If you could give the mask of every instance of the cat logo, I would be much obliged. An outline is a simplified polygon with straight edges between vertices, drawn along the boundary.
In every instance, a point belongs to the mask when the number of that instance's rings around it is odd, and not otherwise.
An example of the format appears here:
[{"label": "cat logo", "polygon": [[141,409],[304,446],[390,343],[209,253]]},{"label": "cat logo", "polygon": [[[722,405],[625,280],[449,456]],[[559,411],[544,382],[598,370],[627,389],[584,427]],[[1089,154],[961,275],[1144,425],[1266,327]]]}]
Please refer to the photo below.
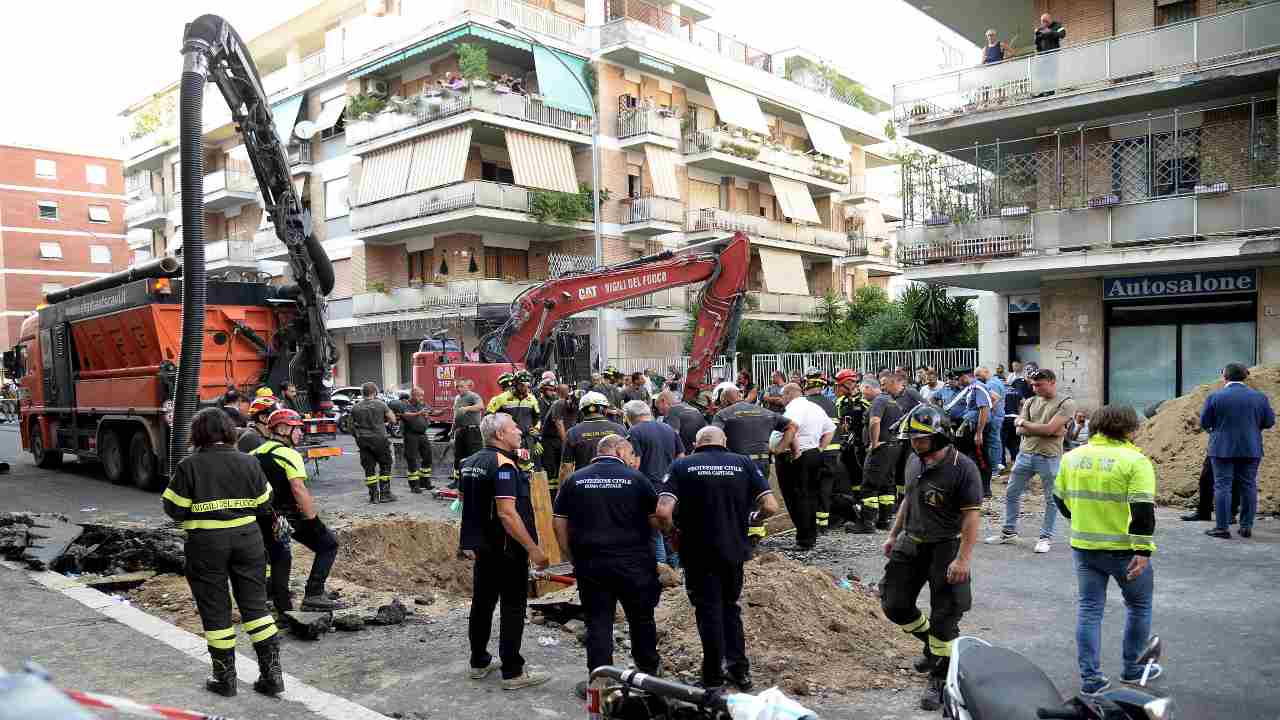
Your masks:
[{"label": "cat logo", "polygon": [[585,300],[592,299],[597,297],[597,286],[589,286],[578,289],[578,296],[579,300]]},{"label": "cat logo", "polygon": [[438,366],[436,370],[437,380],[454,380],[456,367],[449,365],[444,366]]}]

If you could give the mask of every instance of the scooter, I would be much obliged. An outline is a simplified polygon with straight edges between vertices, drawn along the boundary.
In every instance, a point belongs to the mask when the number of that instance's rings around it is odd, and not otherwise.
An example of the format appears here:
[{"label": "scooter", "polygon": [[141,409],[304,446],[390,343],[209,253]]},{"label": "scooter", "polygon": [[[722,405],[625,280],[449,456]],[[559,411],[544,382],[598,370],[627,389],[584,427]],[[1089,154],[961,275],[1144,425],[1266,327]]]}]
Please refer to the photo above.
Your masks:
[{"label": "scooter", "polygon": [[785,696],[779,689],[773,688],[757,695],[730,692],[724,688],[700,688],[652,676],[633,669],[623,669],[612,666],[603,666],[591,671],[586,708],[590,720],[818,720],[818,716]]},{"label": "scooter", "polygon": [[1063,720],[1172,720],[1173,698],[1154,695],[1145,688],[1163,648],[1160,639],[1153,636],[1138,661],[1144,668],[1140,681],[1134,685],[1117,686],[1095,696],[1077,695],[1064,703],[1056,687],[1040,668],[1023,656],[1010,650],[996,647],[976,637],[960,637],[955,641],[943,697],[943,717],[949,720],[1020,720],[1032,718]]}]

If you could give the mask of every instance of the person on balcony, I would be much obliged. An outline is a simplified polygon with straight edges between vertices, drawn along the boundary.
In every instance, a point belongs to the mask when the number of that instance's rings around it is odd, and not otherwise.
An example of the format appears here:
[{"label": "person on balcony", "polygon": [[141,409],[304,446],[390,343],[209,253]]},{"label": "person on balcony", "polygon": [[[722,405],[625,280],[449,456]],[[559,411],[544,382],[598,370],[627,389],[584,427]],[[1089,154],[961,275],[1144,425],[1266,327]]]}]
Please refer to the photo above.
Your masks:
[{"label": "person on balcony", "polygon": [[986,44],[983,49],[982,64],[987,64],[996,63],[1002,61],[1011,54],[1012,50],[1011,46],[1006,42],[998,40],[996,29],[988,29],[985,34],[986,38]]},{"label": "person on balcony", "polygon": [[[1053,20],[1050,14],[1046,13],[1040,17],[1040,24],[1035,30],[1035,46],[1038,54],[1051,53],[1060,49],[1061,41],[1065,38],[1066,30],[1061,24]],[[1058,58],[1055,54],[1038,59],[1032,72],[1032,87],[1050,88],[1037,93],[1037,97],[1053,95],[1058,82]]]}]

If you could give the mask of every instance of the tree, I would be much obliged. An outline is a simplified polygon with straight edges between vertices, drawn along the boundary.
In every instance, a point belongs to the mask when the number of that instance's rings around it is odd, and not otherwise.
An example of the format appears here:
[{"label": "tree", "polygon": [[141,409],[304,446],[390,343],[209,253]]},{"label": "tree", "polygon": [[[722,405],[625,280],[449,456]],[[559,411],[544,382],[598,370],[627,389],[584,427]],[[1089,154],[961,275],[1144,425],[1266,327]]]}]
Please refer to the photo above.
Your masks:
[{"label": "tree", "polygon": [[846,322],[857,328],[864,326],[874,318],[890,309],[893,304],[884,289],[873,285],[868,285],[860,288],[856,291],[852,302],[848,304],[846,311]]},{"label": "tree", "polygon": [[968,340],[967,319],[972,313],[967,299],[950,297],[943,286],[922,284],[913,284],[901,297],[900,304],[907,323],[906,339],[912,348],[932,348],[959,347]]},{"label": "tree", "polygon": [[740,367],[749,367],[751,359],[755,354],[775,354],[786,352],[788,347],[788,338],[785,332],[775,323],[764,321],[744,320],[741,324],[737,341],[736,349],[742,356],[739,363]]},{"label": "tree", "polygon": [[829,289],[820,299],[813,312],[814,319],[824,328],[830,330],[835,328],[844,322],[846,317],[846,307],[844,301],[833,291]]}]

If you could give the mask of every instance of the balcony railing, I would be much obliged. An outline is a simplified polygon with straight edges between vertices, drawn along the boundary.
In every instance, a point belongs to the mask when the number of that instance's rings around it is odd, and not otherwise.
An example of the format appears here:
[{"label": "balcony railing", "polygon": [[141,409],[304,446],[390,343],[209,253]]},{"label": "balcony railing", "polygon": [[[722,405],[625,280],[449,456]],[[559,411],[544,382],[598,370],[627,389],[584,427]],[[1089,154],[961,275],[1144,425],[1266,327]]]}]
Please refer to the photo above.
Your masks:
[{"label": "balcony railing", "polygon": [[655,293],[625,300],[612,306],[624,310],[671,309],[685,309],[689,303],[688,297],[689,293],[686,288],[669,288]]},{"label": "balcony railing", "polygon": [[802,316],[806,318],[811,317],[816,311],[820,298],[808,295],[801,295],[777,293],[761,291],[749,291],[747,313]]},{"label": "balcony railing", "polygon": [[638,198],[624,199],[625,223],[629,224],[653,222],[665,222],[678,224],[683,222],[684,214],[684,206],[681,201],[662,197],[647,196]]},{"label": "balcony railing", "polygon": [[169,198],[163,195],[154,193],[148,189],[132,196],[125,208],[124,217],[126,225],[133,223],[144,217],[166,214],[173,208]]},{"label": "balcony railing", "polygon": [[676,140],[680,140],[680,120],[670,113],[656,110],[638,109],[628,109],[620,111],[617,117],[616,128],[617,137],[623,139],[645,134],[652,134]]},{"label": "balcony railing", "polygon": [[643,23],[661,32],[671,35],[709,51],[767,72],[773,73],[773,64],[771,54],[748,45],[732,37],[695,23],[691,20],[669,12],[666,8],[644,0],[606,0],[606,22],[631,20]]},{"label": "balcony railing", "polygon": [[961,114],[994,109],[1031,101],[1044,93],[1088,90],[1155,76],[1201,69],[1271,50],[1280,45],[1280,4],[1274,2],[1081,44],[1046,53],[1034,54],[896,85],[893,93],[895,120],[904,123],[928,122]]},{"label": "balcony railing", "polygon": [[253,193],[257,191],[256,178],[252,173],[238,170],[224,169],[209,173],[205,176],[203,189],[206,196],[221,191],[247,193]]},{"label": "balcony railing", "polygon": [[540,125],[582,134],[591,134],[591,117],[551,107],[534,97],[511,92],[501,92],[487,88],[467,88],[457,91],[443,91],[435,90],[403,100],[396,104],[389,104],[387,109],[373,116],[360,118],[346,123],[347,142],[352,146],[470,111],[480,111],[509,117]]},{"label": "balcony railing", "polygon": [[432,189],[353,208],[351,212],[351,228],[356,231],[367,230],[381,226],[471,208],[484,208],[522,213],[528,213],[530,205],[530,196],[537,192],[522,187],[486,181],[467,181],[461,183]]},{"label": "balcony railing", "polygon": [[256,261],[252,240],[238,239],[231,239],[211,242],[206,245],[206,262],[220,262],[252,264]]},{"label": "balcony railing", "polygon": [[893,262],[890,239],[885,236],[868,234],[863,231],[852,231],[848,233],[849,245],[849,257],[882,258],[889,262]]},{"label": "balcony railing", "polygon": [[308,142],[292,144],[287,146],[287,156],[290,167],[312,163],[312,145]]},{"label": "balcony railing", "polygon": [[1280,177],[1275,99],[1187,112],[1176,109],[1166,115],[1054,134],[910,157],[903,163],[904,225],[937,226],[964,224],[987,217],[1016,219],[1039,211],[1102,207],[1169,196],[1203,194],[1247,187],[1276,185]]},{"label": "balcony railing", "polygon": [[844,252],[849,248],[847,234],[816,227],[776,221],[761,217],[711,208],[704,208],[685,212],[685,232],[715,231],[728,232],[742,232],[750,236],[827,248]]},{"label": "balcony railing", "polygon": [[815,153],[804,153],[768,144],[749,132],[726,127],[693,132],[684,137],[682,147],[684,154],[691,155],[714,151],[788,170],[799,174],[822,179],[836,184],[847,185],[850,179],[848,162]]},{"label": "balcony railing", "polygon": [[586,29],[584,23],[537,5],[516,0],[455,0],[455,4],[466,10],[491,16],[501,20],[507,20],[524,29],[558,39],[573,44],[583,44]]},{"label": "balcony railing", "polygon": [[498,304],[509,303],[537,282],[494,280],[458,280],[436,285],[424,285],[415,287],[397,288],[385,293],[366,293],[354,295],[353,314],[359,316],[438,310],[454,310],[474,307],[479,304]]}]

